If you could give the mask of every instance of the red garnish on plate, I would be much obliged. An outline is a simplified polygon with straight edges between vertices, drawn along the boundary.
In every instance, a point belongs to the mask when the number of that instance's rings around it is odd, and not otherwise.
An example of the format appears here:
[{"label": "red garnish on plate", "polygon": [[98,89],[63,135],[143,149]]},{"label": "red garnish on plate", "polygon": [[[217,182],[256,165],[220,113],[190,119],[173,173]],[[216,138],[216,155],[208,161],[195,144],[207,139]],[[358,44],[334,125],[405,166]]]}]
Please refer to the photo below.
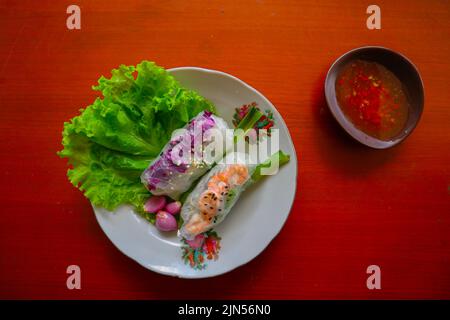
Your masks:
[{"label": "red garnish on plate", "polygon": [[[267,130],[267,135],[271,137],[271,129],[274,125],[273,113],[269,110],[266,110],[264,115],[257,121],[253,128],[255,129],[256,137],[251,136],[252,140],[257,140],[260,135],[260,130]],[[261,111],[256,102],[251,102],[253,103],[243,105],[239,108],[235,108],[235,112],[233,116],[233,123],[236,128],[242,120],[247,114],[252,107],[256,108]],[[249,135],[246,138],[247,142],[249,139]]]}]

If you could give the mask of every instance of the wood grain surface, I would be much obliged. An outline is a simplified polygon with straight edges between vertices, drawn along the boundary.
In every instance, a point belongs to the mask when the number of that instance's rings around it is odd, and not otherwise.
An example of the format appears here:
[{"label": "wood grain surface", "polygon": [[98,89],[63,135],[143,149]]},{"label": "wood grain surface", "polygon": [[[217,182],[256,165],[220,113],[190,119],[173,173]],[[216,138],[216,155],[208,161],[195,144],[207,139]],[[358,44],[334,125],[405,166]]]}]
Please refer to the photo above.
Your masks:
[{"label": "wood grain surface", "polygon": [[[450,98],[449,77],[450,1],[375,1],[382,9],[382,30],[366,29],[366,1],[158,1],[8,1],[0,0],[0,212],[0,298],[148,298],[152,299],[187,298],[302,298],[329,299],[450,298]],[[78,109],[91,103],[96,95],[90,88],[102,74],[108,76],[111,69],[121,64],[136,64],[145,58],[165,67],[196,66],[221,70],[239,77],[256,88],[272,101],[285,119],[297,149],[299,161],[298,192],[289,218],[282,231],[262,254],[247,265],[220,277],[194,281],[167,277],[150,272],[120,253],[105,236],[96,221],[88,200],[66,180],[66,163],[54,154],[59,150],[63,123],[78,113]],[[372,150],[353,141],[341,130],[327,111],[323,90],[324,77],[331,63],[347,50],[364,45],[382,45],[403,53],[417,65],[425,85],[425,110],[418,127],[405,142],[389,150]],[[66,266],[78,264],[82,271],[82,290],[66,289]],[[73,2],[81,7],[81,30],[67,30],[66,25],[66,7]],[[372,264],[381,266],[382,290],[368,290],[366,286],[366,267]]]}]

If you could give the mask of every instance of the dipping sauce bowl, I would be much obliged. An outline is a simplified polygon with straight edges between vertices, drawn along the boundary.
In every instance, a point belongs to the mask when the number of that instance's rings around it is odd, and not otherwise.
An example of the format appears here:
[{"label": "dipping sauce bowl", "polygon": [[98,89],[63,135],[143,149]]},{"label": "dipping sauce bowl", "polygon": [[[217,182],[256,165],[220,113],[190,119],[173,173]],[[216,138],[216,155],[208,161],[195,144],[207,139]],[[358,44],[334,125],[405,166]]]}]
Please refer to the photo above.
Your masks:
[{"label": "dipping sauce bowl", "polygon": [[[349,51],[340,57],[333,63],[328,72],[325,81],[325,94],[327,103],[330,110],[334,117],[343,129],[352,137],[363,144],[370,147],[378,149],[383,149],[391,147],[399,143],[408,137],[414,129],[419,121],[424,107],[424,89],[422,80],[417,69],[411,61],[401,54],[387,48],[374,46],[366,46]],[[361,60],[369,62],[374,62],[388,69],[402,83],[402,90],[406,96],[408,103],[408,117],[402,130],[391,138],[382,140],[365,132],[359,127],[352,122],[350,117],[344,113],[342,106],[338,102],[336,91],[336,81],[344,68],[350,63],[357,60]]]}]

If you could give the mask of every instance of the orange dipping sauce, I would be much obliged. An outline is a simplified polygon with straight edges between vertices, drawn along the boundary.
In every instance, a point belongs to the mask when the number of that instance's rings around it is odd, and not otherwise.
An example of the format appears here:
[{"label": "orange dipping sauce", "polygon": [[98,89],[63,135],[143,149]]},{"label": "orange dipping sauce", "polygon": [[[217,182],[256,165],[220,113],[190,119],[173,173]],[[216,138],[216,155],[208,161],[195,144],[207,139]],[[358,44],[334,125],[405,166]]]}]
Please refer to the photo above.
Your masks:
[{"label": "orange dipping sauce", "polygon": [[379,63],[361,60],[355,60],[345,65],[338,76],[335,84],[337,100],[341,109],[347,118],[360,130],[371,136],[381,140],[390,140],[400,133],[405,127],[408,117],[410,106],[401,81],[390,71]]}]

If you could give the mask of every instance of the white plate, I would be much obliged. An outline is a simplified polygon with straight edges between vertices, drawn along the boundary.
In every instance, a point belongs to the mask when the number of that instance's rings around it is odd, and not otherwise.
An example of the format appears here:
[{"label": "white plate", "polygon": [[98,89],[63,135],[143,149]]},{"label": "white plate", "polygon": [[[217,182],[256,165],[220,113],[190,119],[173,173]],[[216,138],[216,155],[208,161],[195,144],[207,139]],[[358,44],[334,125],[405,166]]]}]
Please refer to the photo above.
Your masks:
[{"label": "white plate", "polygon": [[261,253],[281,229],[289,214],[296,193],[297,159],[293,143],[285,123],[275,107],[259,92],[235,77],[222,72],[192,67],[182,67],[168,70],[183,86],[195,90],[215,104],[219,115],[231,125],[232,116],[236,107],[255,101],[262,110],[270,109],[274,112],[275,125],[280,131],[280,149],[290,155],[290,162],[281,168],[276,175],[268,177],[246,190],[227,217],[216,229],[222,240],[218,261],[209,261],[205,270],[194,270],[182,261],[180,243],[175,232],[167,234],[159,233],[155,227],[133,212],[131,207],[123,206],[111,213],[102,208],[94,207],[95,214],[101,227],[108,237],[120,251],[146,268],[162,274],[187,278],[203,278],[215,276],[228,272],[248,262]]}]

